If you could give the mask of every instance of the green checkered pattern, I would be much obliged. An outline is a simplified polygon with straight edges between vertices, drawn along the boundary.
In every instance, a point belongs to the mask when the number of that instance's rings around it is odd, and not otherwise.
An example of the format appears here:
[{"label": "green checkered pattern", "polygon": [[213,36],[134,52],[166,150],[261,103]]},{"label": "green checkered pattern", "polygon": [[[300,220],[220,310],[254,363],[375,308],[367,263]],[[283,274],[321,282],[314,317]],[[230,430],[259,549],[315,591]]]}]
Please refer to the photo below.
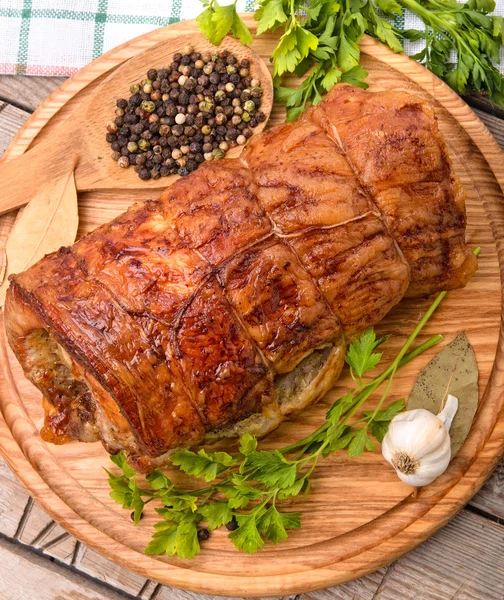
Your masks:
[{"label": "green checkered pattern", "polygon": [[[187,19],[195,18],[203,8],[200,0],[0,0],[0,74],[52,75],[70,75],[107,51],[131,39],[156,28]],[[395,17],[395,25],[400,28],[423,28],[422,21],[406,11],[403,15]],[[255,0],[238,0],[238,11],[254,11]],[[413,43],[405,41],[405,51],[409,54],[419,52],[422,47],[422,41]],[[504,15],[504,0],[497,0],[496,14]]]},{"label": "green checkered pattern", "polygon": [[[131,39],[154,29],[183,20],[194,18],[202,11],[202,3],[198,0],[0,0],[0,30],[2,37],[0,48],[0,74],[56,75],[70,75],[107,51]],[[238,0],[238,11],[253,11],[254,0]]]}]

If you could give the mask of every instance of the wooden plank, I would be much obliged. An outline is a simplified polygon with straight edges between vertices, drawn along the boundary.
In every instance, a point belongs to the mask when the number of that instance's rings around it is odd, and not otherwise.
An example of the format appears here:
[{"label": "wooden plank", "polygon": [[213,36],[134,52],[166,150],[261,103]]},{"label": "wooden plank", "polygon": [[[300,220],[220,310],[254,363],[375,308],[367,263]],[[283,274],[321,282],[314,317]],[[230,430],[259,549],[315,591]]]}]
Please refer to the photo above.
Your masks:
[{"label": "wooden plank", "polygon": [[40,556],[26,548],[0,537],[0,562],[2,569],[0,596],[3,600],[17,600],[22,598],[28,600],[61,600],[69,598],[73,600],[124,600],[127,596],[87,578],[56,563],[45,560]]},{"label": "wooden plank", "polygon": [[485,112],[488,114],[492,114],[499,118],[504,119],[504,108],[498,105],[493,103],[487,98],[483,96],[474,94],[470,94],[462,98],[473,108]]},{"label": "wooden plank", "polygon": [[342,585],[333,587],[323,590],[316,591],[309,594],[302,595],[299,600],[373,600],[378,589],[387,571],[387,568],[383,568],[369,575]]},{"label": "wooden plank", "polygon": [[0,533],[10,537],[14,537],[26,506],[29,498],[27,491],[15,478],[1,457],[0,458]]},{"label": "wooden plank", "polygon": [[504,149],[504,122],[503,118],[498,118],[498,117],[476,109],[475,111],[479,118],[482,120],[498,142],[502,149]]},{"label": "wooden plank", "polygon": [[504,460],[498,466],[492,476],[485,484],[479,493],[470,501],[470,506],[491,516],[500,519],[504,525]]},{"label": "wooden plank", "polygon": [[13,104],[29,112],[35,110],[47,96],[65,81],[66,77],[17,76],[7,75],[0,75],[0,100]]},{"label": "wooden plank", "polygon": [[29,113],[13,106],[12,104],[0,103],[0,156],[2,155],[17,131],[29,116]]},{"label": "wooden plank", "polygon": [[435,536],[426,542],[415,551],[405,556],[390,567],[373,600],[501,600],[504,596],[504,564],[502,560],[504,545],[504,527],[465,510]]},{"label": "wooden plank", "polygon": [[132,595],[136,596],[144,586],[146,579],[136,574],[121,567],[92,550],[87,548],[79,562],[75,566],[81,571],[90,575],[94,578],[107,583],[117,589],[127,592]]}]

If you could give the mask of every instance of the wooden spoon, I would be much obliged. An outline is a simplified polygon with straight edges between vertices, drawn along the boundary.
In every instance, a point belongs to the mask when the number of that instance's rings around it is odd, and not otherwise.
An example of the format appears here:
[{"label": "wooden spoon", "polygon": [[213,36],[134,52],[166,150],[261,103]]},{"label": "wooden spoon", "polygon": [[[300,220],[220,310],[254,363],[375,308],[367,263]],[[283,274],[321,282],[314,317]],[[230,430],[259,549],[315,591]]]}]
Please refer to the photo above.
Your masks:
[{"label": "wooden spoon", "polygon": [[[228,49],[238,60],[249,59],[251,77],[260,80],[263,91],[261,110],[268,118],[253,130],[254,134],[263,130],[271,113],[273,101],[273,84],[268,68],[257,54],[234,38],[226,37],[218,49],[199,34],[183,35],[177,31],[175,36],[148,49],[125,62],[103,81],[89,97],[75,108],[74,112],[47,136],[21,156],[0,166],[0,215],[27,203],[41,188],[71,169],[74,154],[78,153],[79,158],[75,174],[77,189],[81,191],[115,189],[162,189],[177,179],[176,175],[146,182],[139,179],[132,167],[123,170],[112,158],[110,146],[105,139],[107,122],[114,119],[117,98],[130,97],[129,86],[142,80],[149,68],[159,68],[171,64],[173,54],[182,51],[185,46],[190,45],[198,52],[215,52],[221,49]],[[237,157],[244,147],[240,146],[228,151],[226,157]]]}]

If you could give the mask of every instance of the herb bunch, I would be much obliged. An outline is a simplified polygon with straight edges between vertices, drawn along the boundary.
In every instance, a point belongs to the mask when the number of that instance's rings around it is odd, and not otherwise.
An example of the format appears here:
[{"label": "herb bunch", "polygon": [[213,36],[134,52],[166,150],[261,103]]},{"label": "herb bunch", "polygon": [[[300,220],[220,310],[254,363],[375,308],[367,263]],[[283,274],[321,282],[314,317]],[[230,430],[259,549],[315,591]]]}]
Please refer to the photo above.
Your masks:
[{"label": "herb bunch", "polygon": [[[451,0],[308,0],[258,0],[254,18],[258,21],[257,35],[281,29],[283,33],[272,55],[277,100],[287,104],[287,121],[293,121],[310,103],[316,105],[322,97],[335,83],[345,82],[365,88],[367,73],[360,65],[359,41],[365,33],[379,39],[397,53],[403,52],[402,39],[425,40],[425,49],[412,57],[422,63],[461,95],[469,91],[486,92],[492,101],[504,106],[504,79],[494,65],[499,62],[500,49],[504,42],[504,17],[489,15],[495,8],[495,0],[472,0],[462,3]],[[252,38],[246,26],[237,14],[236,3],[221,7],[216,0],[202,0],[205,8],[197,19],[200,30],[211,42],[218,45],[229,32],[244,43],[250,43]],[[424,31],[413,29],[401,30],[393,26],[389,19],[402,13],[405,8],[419,17],[425,25]],[[290,73],[300,77],[308,75],[297,89],[282,86],[281,77]],[[456,63],[450,61],[452,51],[457,57]]]},{"label": "herb bunch", "polygon": [[[135,471],[128,465],[122,453],[110,458],[122,470],[120,475],[108,472],[112,498],[126,509],[133,510],[133,520],[137,525],[147,503],[157,499],[162,504],[155,509],[162,519],[154,525],[156,531],[145,551],[149,554],[177,555],[181,558],[191,558],[200,552],[198,526],[204,522],[210,531],[234,521],[239,526],[228,535],[236,548],[248,553],[254,553],[264,546],[266,540],[274,544],[288,537],[288,531],[301,527],[301,513],[282,510],[282,501],[309,493],[311,476],[319,461],[339,449],[347,452],[349,457],[356,457],[376,448],[373,439],[382,440],[393,417],[404,408],[404,400],[397,400],[382,409],[397,369],[440,341],[441,335],[432,337],[411,352],[410,347],[445,295],[443,291],[438,295],[392,362],[378,376],[366,381],[364,376],[380,364],[382,353],[377,351],[389,336],[378,338],[372,329],[365,332],[349,346],[346,357],[355,386],[349,392],[335,401],[328,411],[324,423],[309,436],[286,447],[271,451],[258,450],[256,438],[249,434],[242,435],[238,452],[234,454],[218,451],[179,449],[170,456],[171,464],[187,474],[210,484],[196,489],[181,489],[159,470],[154,470],[146,479],[151,489],[139,488]],[[384,383],[384,389],[375,410],[358,413],[364,403]]]}]

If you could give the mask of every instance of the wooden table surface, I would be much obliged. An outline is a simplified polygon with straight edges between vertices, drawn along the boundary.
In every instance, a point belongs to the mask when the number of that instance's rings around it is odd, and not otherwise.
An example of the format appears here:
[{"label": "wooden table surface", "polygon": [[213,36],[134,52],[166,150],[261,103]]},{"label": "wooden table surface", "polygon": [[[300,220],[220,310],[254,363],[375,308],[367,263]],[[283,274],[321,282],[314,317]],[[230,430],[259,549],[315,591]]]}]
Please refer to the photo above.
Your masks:
[{"label": "wooden table surface", "polygon": [[[117,566],[83,545],[48,517],[18,481],[0,456],[0,600],[114,600],[124,598],[147,600],[208,600],[212,598],[163,586]],[[325,590],[290,597],[303,600],[504,600],[504,460],[477,496],[460,512],[458,516],[435,536],[415,550],[389,566],[361,579]],[[28,116],[64,79],[58,78],[0,76],[0,156]],[[482,99],[468,98],[470,103],[504,149],[504,110],[492,107]]]}]

